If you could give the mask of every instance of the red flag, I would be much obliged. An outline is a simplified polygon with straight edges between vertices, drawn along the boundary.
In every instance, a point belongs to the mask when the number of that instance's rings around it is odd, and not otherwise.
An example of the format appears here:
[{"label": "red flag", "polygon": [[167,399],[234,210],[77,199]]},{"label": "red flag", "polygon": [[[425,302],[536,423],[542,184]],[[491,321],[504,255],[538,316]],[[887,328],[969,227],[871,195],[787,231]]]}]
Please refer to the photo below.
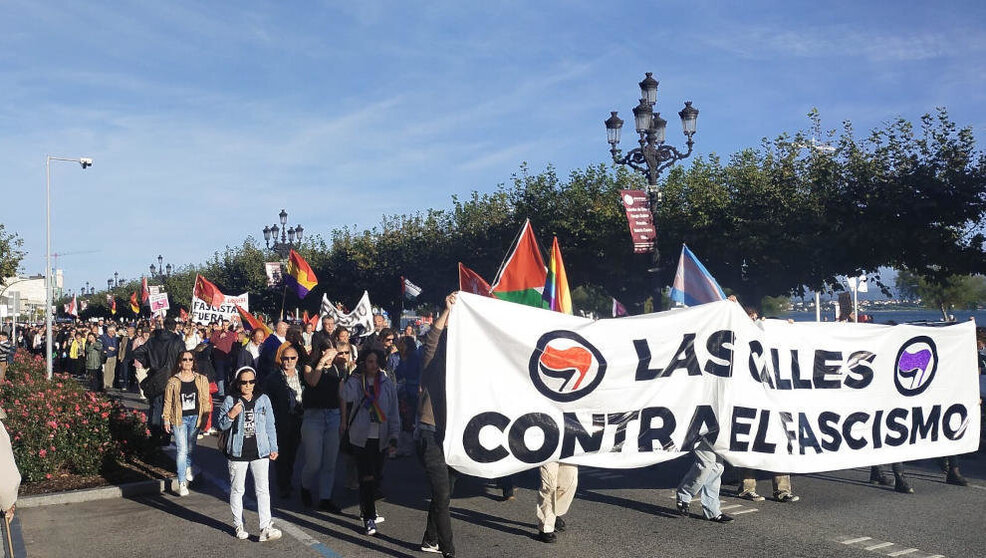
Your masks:
[{"label": "red flag", "polygon": [[491,297],[489,284],[478,274],[472,270],[466,267],[459,261],[459,289],[462,291],[489,297]]},{"label": "red flag", "polygon": [[317,329],[319,328],[319,321],[320,317],[318,313],[315,314],[305,321],[310,324]]},{"label": "red flag", "polygon": [[256,329],[260,329],[265,332],[265,336],[271,334],[272,332],[266,324],[244,309],[237,304],[235,306],[241,317],[245,329],[252,331]]},{"label": "red flag", "polygon": [[149,298],[149,290],[146,277],[142,277],[141,303],[147,303]]},{"label": "red flag", "polygon": [[307,310],[304,310],[302,317],[302,321],[306,324],[309,320],[309,315]]},{"label": "red flag", "polygon": [[139,314],[140,306],[137,301],[137,293],[135,290],[130,297],[130,307],[134,314]]},{"label": "red flag", "polygon": [[194,296],[204,301],[213,307],[218,307],[223,304],[225,297],[223,293],[216,286],[200,275],[197,275],[193,292]]},{"label": "red flag", "polygon": [[182,321],[187,321],[188,319],[188,314],[184,308],[181,308],[180,311],[179,316]]}]

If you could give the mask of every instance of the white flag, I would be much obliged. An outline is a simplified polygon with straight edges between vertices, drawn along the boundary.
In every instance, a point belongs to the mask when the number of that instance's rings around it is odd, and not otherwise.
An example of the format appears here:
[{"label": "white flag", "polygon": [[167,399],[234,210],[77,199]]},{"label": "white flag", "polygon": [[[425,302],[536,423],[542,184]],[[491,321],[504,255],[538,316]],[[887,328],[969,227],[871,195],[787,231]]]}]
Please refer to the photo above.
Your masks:
[{"label": "white flag", "polygon": [[858,281],[857,292],[863,293],[868,292],[868,280],[866,274],[862,274],[864,275],[859,276]]},{"label": "white flag", "polygon": [[[368,292],[365,291],[353,311],[348,314],[344,314],[338,310],[325,293],[323,296],[320,313],[320,317],[330,316],[334,319],[337,326],[345,326],[354,336],[363,336],[368,335],[374,331],[373,322],[373,314]],[[321,319],[317,327],[321,331]]]},{"label": "white flag", "polygon": [[403,286],[402,286],[404,294],[408,299],[413,300],[417,298],[423,290],[421,288],[413,283],[407,278],[403,278]]}]

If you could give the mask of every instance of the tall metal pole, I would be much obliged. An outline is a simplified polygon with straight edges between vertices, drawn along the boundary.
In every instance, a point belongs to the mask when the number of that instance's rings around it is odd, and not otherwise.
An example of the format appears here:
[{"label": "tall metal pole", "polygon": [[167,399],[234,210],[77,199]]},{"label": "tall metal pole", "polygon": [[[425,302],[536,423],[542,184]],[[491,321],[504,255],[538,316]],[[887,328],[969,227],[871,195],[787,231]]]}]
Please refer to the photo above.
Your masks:
[{"label": "tall metal pole", "polygon": [[51,213],[50,190],[50,166],[51,156],[46,156],[46,276],[46,304],[45,308],[46,324],[46,357],[47,377],[50,381],[53,377],[53,338],[51,309],[53,301],[53,292],[51,258]]}]

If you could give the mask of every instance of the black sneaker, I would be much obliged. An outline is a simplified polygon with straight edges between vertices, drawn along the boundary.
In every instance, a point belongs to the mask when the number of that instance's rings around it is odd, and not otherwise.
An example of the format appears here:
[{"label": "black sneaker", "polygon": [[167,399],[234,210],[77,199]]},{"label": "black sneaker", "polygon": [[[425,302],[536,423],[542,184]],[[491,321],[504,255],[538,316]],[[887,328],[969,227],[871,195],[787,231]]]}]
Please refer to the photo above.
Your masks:
[{"label": "black sneaker", "polygon": [[957,469],[951,469],[946,478],[946,483],[951,485],[962,486],[968,486],[968,481],[959,473]]},{"label": "black sneaker", "polygon": [[310,508],[312,505],[312,496],[310,491],[304,488],[300,489],[300,496],[301,502],[305,507]]},{"label": "black sneaker", "polygon": [[502,493],[503,497],[503,501],[515,500],[515,495],[514,490],[513,488],[509,488],[507,489],[503,489]]},{"label": "black sneaker", "polygon": [[717,523],[725,523],[732,522],[735,518],[724,513],[720,513],[719,515],[709,520]]},{"label": "black sneaker", "polygon": [[901,478],[897,478],[895,485],[894,490],[899,493],[909,494],[913,494],[914,490],[905,479]]},{"label": "black sneaker", "polygon": [[565,531],[566,529],[566,524],[565,520],[561,517],[560,516],[555,518],[555,530],[558,531]]},{"label": "black sneaker", "polygon": [[676,504],[678,515],[685,517],[689,516],[689,503],[681,500],[682,499],[676,499]]},{"label": "black sneaker", "polygon": [[340,514],[341,512],[340,508],[333,503],[332,500],[326,499],[322,499],[319,503],[318,510],[325,511],[334,514]]},{"label": "black sneaker", "polygon": [[890,486],[894,484],[893,480],[887,475],[875,468],[871,468],[871,472],[869,482],[873,484],[877,484],[883,486]]},{"label": "black sneaker", "polygon": [[539,532],[536,538],[538,541],[546,543],[554,543],[558,540],[554,532]]}]

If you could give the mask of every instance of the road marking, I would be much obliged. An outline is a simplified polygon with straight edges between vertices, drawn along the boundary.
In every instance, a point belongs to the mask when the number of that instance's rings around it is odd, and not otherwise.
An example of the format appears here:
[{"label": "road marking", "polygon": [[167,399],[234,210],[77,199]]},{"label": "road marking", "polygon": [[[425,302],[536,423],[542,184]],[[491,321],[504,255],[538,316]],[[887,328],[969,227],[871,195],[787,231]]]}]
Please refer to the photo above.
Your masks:
[{"label": "road marking", "polygon": [[756,512],[760,510],[754,508],[752,509],[746,509],[738,511],[732,513],[732,515],[739,515],[743,514]]},{"label": "road marking", "polygon": [[744,507],[742,505],[738,504],[732,504],[734,505],[722,506],[719,508],[722,510],[726,510]]},{"label": "road marking", "polygon": [[[288,521],[283,517],[276,517],[279,529],[283,532],[291,536],[324,558],[342,558],[341,555],[306,533],[299,527]],[[210,472],[203,469],[200,473],[201,478],[202,477],[225,493],[229,493],[230,489],[230,483],[223,478],[215,475]],[[255,499],[244,494],[244,502],[256,507]]]},{"label": "road marking", "polygon": [[930,555],[915,548],[905,547],[892,542],[885,542],[868,537],[858,537],[851,535],[842,535],[832,540],[845,545],[855,545],[860,542],[859,548],[877,554],[891,557],[906,556],[914,555],[915,557],[926,558],[945,558],[945,556],[940,554]]}]

